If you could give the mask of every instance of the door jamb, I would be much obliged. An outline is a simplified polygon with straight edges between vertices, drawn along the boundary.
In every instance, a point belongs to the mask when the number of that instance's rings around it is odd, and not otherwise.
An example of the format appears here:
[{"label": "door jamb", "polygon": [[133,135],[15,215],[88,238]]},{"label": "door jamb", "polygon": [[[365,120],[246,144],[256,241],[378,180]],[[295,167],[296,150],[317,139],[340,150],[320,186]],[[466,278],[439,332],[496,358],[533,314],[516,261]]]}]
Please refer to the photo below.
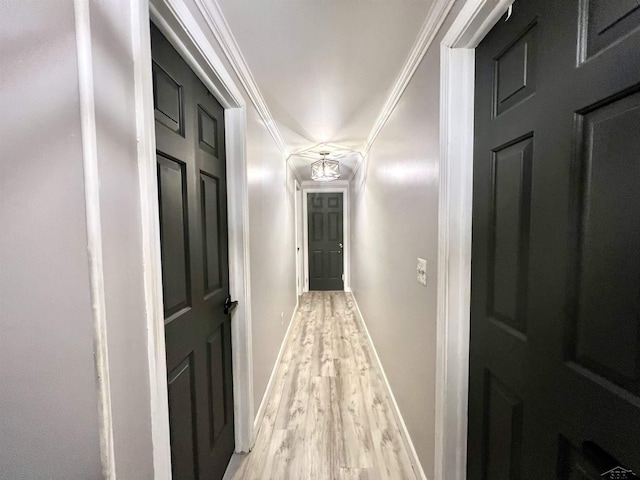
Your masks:
[{"label": "door jamb", "polygon": [[[304,287],[305,283],[304,278],[304,268],[302,264],[303,262],[301,255],[304,251],[303,242],[303,235],[299,235],[304,229],[302,220],[303,192],[302,188],[298,180],[295,180],[294,214],[295,218],[294,222],[295,234],[295,241],[296,275],[296,294],[298,298],[304,291]],[[298,250],[299,247],[302,250]]]},{"label": "door jamb", "polygon": [[348,214],[349,214],[349,189],[348,185],[343,186],[319,187],[307,186],[303,184],[302,188],[303,204],[303,253],[304,281],[303,292],[309,292],[309,278],[308,225],[308,206],[307,201],[308,193],[343,193],[343,250],[344,292],[351,292],[350,283],[350,240]]},{"label": "door jamb", "polygon": [[441,42],[440,79],[440,145],[441,155],[439,188],[438,245],[436,389],[436,417],[435,480],[466,479],[468,383],[471,258],[473,158],[474,134],[474,100],[475,48],[508,9],[514,0],[467,0]]},{"label": "door jamb", "polygon": [[158,27],[225,109],[225,126],[229,238],[229,271],[230,293],[239,303],[232,322],[233,377],[234,387],[234,419],[236,452],[248,452],[253,445],[255,434],[253,430],[253,381],[250,297],[248,192],[246,169],[246,103],[237,85],[184,3],[174,0],[147,0],[134,3],[133,25],[137,127],[139,142],[139,165],[146,315],[150,385],[151,422],[153,449],[154,479],[171,479],[171,468],[166,361],[162,291],[156,155],[149,21],[153,20]]}]

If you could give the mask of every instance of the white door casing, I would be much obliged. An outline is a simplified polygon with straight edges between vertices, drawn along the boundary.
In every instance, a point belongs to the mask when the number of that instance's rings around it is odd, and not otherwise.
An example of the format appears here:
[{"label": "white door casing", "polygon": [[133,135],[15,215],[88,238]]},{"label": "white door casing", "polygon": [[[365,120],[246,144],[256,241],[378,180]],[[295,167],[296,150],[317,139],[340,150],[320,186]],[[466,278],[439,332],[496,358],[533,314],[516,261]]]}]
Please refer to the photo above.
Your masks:
[{"label": "white door casing", "polygon": [[296,272],[296,290],[298,298],[304,291],[304,281],[303,248],[303,216],[302,212],[303,208],[302,193],[302,189],[297,179],[295,182],[295,209],[294,216],[295,240]]},{"label": "white door casing", "polygon": [[148,347],[154,474],[155,479],[171,479],[171,468],[161,269],[158,200],[155,146],[155,129],[149,24],[150,19],[154,22],[225,109],[225,121],[227,158],[230,292],[233,298],[239,301],[232,324],[235,437],[236,452],[248,452],[253,444],[253,387],[249,260],[249,246],[248,199],[246,165],[246,103],[238,87],[193,17],[184,4],[175,0],[150,0],[137,3],[132,26],[136,75],[136,110],[139,145],[138,151],[141,198],[145,299],[147,315]]},{"label": "white door casing", "polygon": [[474,98],[475,48],[508,9],[514,0],[467,0],[441,42],[440,146],[441,154],[439,187],[438,244],[436,391],[436,421],[435,480],[461,480],[466,478],[468,381],[471,259],[472,197],[474,129]]},{"label": "white door casing", "polygon": [[309,292],[309,268],[308,264],[309,260],[308,243],[308,206],[307,201],[308,193],[343,193],[343,253],[344,289],[347,293],[351,291],[350,284],[350,243],[349,220],[349,188],[348,183],[344,182],[338,185],[316,186],[311,182],[308,183],[304,182],[302,186],[302,194],[303,200],[302,204],[303,216],[303,251],[304,281],[303,292]]}]

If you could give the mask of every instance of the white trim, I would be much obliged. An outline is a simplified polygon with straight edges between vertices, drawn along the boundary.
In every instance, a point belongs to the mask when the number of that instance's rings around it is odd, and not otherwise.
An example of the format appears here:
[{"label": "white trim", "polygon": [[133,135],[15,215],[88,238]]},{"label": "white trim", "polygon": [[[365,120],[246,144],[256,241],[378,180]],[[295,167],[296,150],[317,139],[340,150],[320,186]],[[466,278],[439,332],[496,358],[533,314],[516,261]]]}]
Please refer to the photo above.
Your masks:
[{"label": "white trim", "polygon": [[[150,17],[225,109],[229,243],[229,278],[231,295],[240,302],[233,315],[232,328],[235,434],[236,452],[249,452],[254,438],[253,425],[253,388],[250,279],[249,274],[249,226],[246,163],[246,105],[240,90],[184,3],[176,0],[151,0],[149,5]],[[145,293],[148,319],[148,352],[151,381],[152,422],[154,469],[154,478],[171,479],[168,419],[168,403],[166,397],[166,370],[162,300],[158,214],[157,209],[157,183],[155,161],[155,124],[153,114],[150,50],[148,54],[136,51],[136,87],[138,112],[143,114],[144,118],[139,118],[138,131],[140,140],[139,163],[141,186],[142,229],[145,240]],[[148,41],[148,34],[141,32],[147,39],[140,42],[140,51]],[[140,22],[146,21],[140,13]]]},{"label": "white trim", "polygon": [[149,369],[150,393],[151,428],[153,451],[154,478],[158,480],[171,480],[171,464],[166,361],[161,264],[159,213],[157,181],[157,166],[154,128],[155,124],[154,113],[152,85],[150,32],[149,25],[149,6],[147,1],[132,2],[132,36],[135,79],[141,79],[135,83],[135,104],[138,145],[138,166],[140,189],[142,247],[143,251],[145,306],[147,334],[147,352]]},{"label": "white trim", "polygon": [[276,375],[289,339],[296,316],[299,308],[298,304],[294,310],[281,345],[264,394],[254,420],[254,431],[257,436],[260,427],[274,387]]},{"label": "white trim", "polygon": [[216,0],[194,0],[196,5],[199,9],[221,48],[225,56],[231,65],[268,130],[286,160],[290,155],[285,143],[278,129],[275,121],[235,40],[219,5]]},{"label": "white trim", "polygon": [[449,29],[441,44],[440,144],[441,153],[439,190],[438,243],[437,334],[436,370],[435,480],[461,480],[466,478],[466,461],[470,301],[473,154],[475,48],[514,0],[468,0]]},{"label": "white trim", "polygon": [[302,201],[303,197],[302,188],[298,180],[295,180],[294,185],[294,210],[295,246],[294,244],[296,263],[296,286],[297,304],[299,300],[299,296],[303,294],[304,283],[303,250],[303,235],[299,235],[304,228],[302,221]]},{"label": "white trim", "polygon": [[252,340],[249,235],[249,204],[246,165],[246,108],[225,109],[227,182],[229,247],[229,267],[230,295],[240,303],[233,313],[232,326],[232,340],[234,395],[235,446],[236,452],[250,452],[255,438],[252,421],[254,412]]},{"label": "white trim", "polygon": [[420,480],[427,480],[427,478],[420,461],[403,418],[387,377],[367,326],[354,294],[351,294],[358,318],[366,334],[369,344],[374,355],[376,367],[383,380],[386,392],[392,404],[392,409],[395,419],[398,424],[401,436],[410,458],[414,471]]},{"label": "white trim", "polygon": [[84,179],[90,283],[91,305],[95,354],[95,364],[98,388],[99,430],[102,477],[109,480],[115,480],[116,476],[114,447],[109,364],[102,242],[99,169],[98,162],[93,73],[92,44],[89,5],[89,0],[74,0],[80,110],[81,122],[82,154]]},{"label": "white trim", "polygon": [[343,186],[334,186],[337,182],[333,182],[325,187],[319,187],[317,182],[302,182],[303,209],[303,235],[304,281],[303,292],[309,292],[309,270],[308,265],[309,261],[308,254],[308,214],[307,193],[343,193],[343,226],[344,282],[344,291],[348,292],[351,291],[350,282],[350,244],[349,221],[349,186],[347,182],[344,182]]},{"label": "white trim", "polygon": [[398,76],[395,81],[366,141],[357,164],[353,169],[349,181],[353,179],[379,134],[386,124],[411,80],[424,56],[428,50],[454,4],[456,0],[436,0],[432,5],[423,24],[416,40]]}]

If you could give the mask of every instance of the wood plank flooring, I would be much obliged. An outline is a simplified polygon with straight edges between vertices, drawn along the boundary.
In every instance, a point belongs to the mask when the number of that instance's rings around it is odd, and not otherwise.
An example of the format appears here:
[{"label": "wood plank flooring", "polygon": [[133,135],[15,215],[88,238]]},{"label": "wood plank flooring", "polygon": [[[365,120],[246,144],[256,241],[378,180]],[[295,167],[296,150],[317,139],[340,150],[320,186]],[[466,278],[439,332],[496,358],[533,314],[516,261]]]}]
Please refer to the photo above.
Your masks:
[{"label": "wood plank flooring", "polygon": [[253,451],[246,455],[234,455],[224,480],[414,480],[415,476],[387,395],[364,330],[356,314],[351,294],[343,292],[308,292],[303,297],[275,378],[275,383]]}]

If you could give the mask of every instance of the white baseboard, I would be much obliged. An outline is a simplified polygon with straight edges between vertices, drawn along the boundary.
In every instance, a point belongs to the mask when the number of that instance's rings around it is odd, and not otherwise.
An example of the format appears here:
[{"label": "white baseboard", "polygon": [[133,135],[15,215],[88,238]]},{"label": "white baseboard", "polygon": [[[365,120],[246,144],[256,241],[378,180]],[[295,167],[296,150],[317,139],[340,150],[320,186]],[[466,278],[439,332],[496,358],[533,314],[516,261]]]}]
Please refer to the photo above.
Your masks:
[{"label": "white baseboard", "polygon": [[398,405],[396,401],[381,362],[361,311],[356,300],[355,296],[352,292],[351,294],[358,318],[366,334],[375,359],[376,365],[385,385],[387,394],[392,404],[394,416],[400,428],[400,433],[410,458],[415,473],[420,480],[427,480],[427,478],[421,464],[407,428],[402,416]]},{"label": "white baseboard", "polygon": [[266,389],[255,417],[253,427],[252,449],[255,442],[256,436],[263,419],[272,391],[274,384],[275,377],[288,341],[297,312],[298,314],[299,304],[299,299],[298,299],[284,337],[267,385]]}]

